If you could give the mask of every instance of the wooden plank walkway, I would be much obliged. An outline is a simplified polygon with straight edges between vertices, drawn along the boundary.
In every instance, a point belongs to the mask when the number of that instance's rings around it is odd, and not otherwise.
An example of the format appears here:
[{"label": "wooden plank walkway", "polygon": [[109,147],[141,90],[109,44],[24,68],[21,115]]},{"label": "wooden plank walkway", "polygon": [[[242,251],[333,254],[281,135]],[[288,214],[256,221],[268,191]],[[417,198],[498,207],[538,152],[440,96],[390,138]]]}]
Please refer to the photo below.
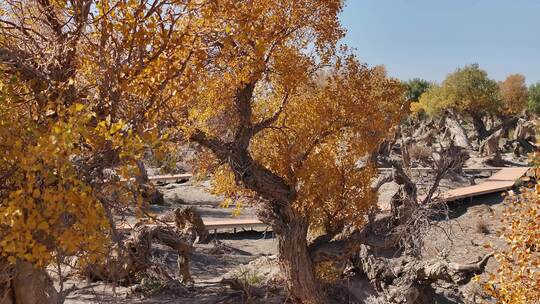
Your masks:
[{"label": "wooden plank walkway", "polygon": [[[149,175],[148,180],[153,183],[169,183],[180,182],[185,181],[190,179],[194,176],[193,175],[189,173],[185,173],[187,174],[164,175],[156,175],[150,176]],[[123,178],[119,180],[124,182],[127,181],[128,179]],[[132,177],[129,180],[133,181],[136,179]]]},{"label": "wooden plank walkway", "polygon": [[[247,219],[237,219],[233,218],[227,219],[202,219],[208,231],[226,230],[227,229],[236,231],[238,229],[255,229],[271,231],[271,229],[268,225],[261,222],[260,220],[251,218]],[[125,231],[133,229],[134,225],[125,222],[117,224],[117,229],[121,231]],[[170,226],[174,226],[174,222],[166,222],[165,225]],[[154,226],[157,224],[148,224],[148,226]]]},{"label": "wooden plank walkway", "polygon": [[[496,172],[506,168],[508,167],[465,167],[461,169],[464,172]],[[410,171],[425,172],[433,172],[436,170],[435,169],[427,167],[413,167],[408,169],[412,170]],[[394,169],[392,168],[378,168],[379,173],[380,172],[390,172]]]},{"label": "wooden plank walkway", "polygon": [[[485,168],[465,168],[470,171],[498,171],[490,177],[480,184],[471,186],[463,187],[446,191],[440,194],[438,198],[446,202],[456,201],[456,200],[509,190],[514,186],[517,180],[527,173],[531,169],[528,167],[516,167],[508,168],[489,167]],[[214,231],[227,229],[236,231],[238,229],[257,229],[270,231],[272,228],[257,219],[239,219],[231,218],[229,219],[202,219],[205,225],[209,231]],[[178,175],[166,175],[149,177],[152,182],[167,182],[190,178],[192,174],[182,174]],[[126,224],[118,226],[118,230],[131,229],[132,227]],[[380,205],[381,209],[386,210],[390,207],[388,203]],[[422,201],[425,196],[419,196],[418,200]],[[428,171],[429,168],[419,168]],[[174,224],[170,223],[171,227]]]},{"label": "wooden plank walkway", "polygon": [[238,219],[230,218],[232,219],[209,220],[203,219],[203,222],[209,231],[215,230],[230,229],[236,230],[237,229],[259,229],[271,231],[271,227],[257,219]]},{"label": "wooden plank walkway", "polygon": [[194,175],[187,173],[185,174],[165,175],[159,175],[149,176],[148,178],[151,182],[158,183],[163,183],[178,182],[188,180]]},{"label": "wooden plank walkway", "polygon": [[[457,200],[467,198],[509,190],[514,186],[517,180],[527,173],[531,169],[528,167],[514,167],[510,168],[503,168],[480,184],[471,186],[463,187],[446,191],[440,194],[438,198],[446,202],[456,201]],[[419,196],[419,201],[423,200],[426,196]]]}]

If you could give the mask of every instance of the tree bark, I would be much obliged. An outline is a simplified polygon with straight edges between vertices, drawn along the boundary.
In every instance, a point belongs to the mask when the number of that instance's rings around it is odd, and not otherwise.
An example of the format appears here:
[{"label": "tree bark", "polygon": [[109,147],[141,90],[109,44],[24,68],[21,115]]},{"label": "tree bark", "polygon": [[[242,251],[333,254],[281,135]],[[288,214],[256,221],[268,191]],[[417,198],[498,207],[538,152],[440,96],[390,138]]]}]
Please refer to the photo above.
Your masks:
[{"label": "tree bark", "polygon": [[324,294],[322,293],[314,273],[314,268],[308,250],[306,239],[307,235],[308,225],[305,220],[297,218],[290,221],[287,226],[278,237],[279,260],[280,268],[287,280],[287,289],[297,303],[316,304],[321,304],[326,303]]},{"label": "tree bark", "polygon": [[490,135],[486,128],[485,124],[483,120],[482,115],[477,114],[473,114],[472,117],[474,128],[476,130],[478,137],[478,142],[482,141]]},{"label": "tree bark", "polygon": [[448,114],[446,118],[446,122],[448,129],[452,135],[452,137],[456,145],[466,149],[470,149],[471,145],[466,133],[465,129],[463,127],[459,122],[456,117],[455,114],[451,113],[449,114]]},{"label": "tree bark", "polygon": [[502,122],[502,126],[503,132],[502,137],[505,138],[509,138],[509,133],[511,129],[515,129],[517,125],[518,121],[518,117],[510,116],[504,116],[501,118]]},{"label": "tree bark", "polygon": [[488,137],[481,143],[479,151],[481,154],[487,156],[495,154],[500,151],[499,150],[499,143],[502,135],[504,131],[503,129],[499,129],[499,130]]},{"label": "tree bark", "polygon": [[[237,90],[234,100],[239,118],[239,125],[236,129],[233,142],[226,142],[216,137],[209,136],[200,130],[196,130],[190,134],[190,139],[211,150],[218,159],[227,163],[234,174],[236,182],[257,193],[261,199],[258,217],[264,222],[271,226],[278,237],[278,242],[280,265],[287,283],[287,288],[292,297],[297,303],[314,304],[326,303],[326,298],[319,288],[310,256],[308,251],[307,238],[308,222],[304,217],[294,211],[292,206],[296,199],[297,195],[295,188],[284,179],[253,159],[249,151],[249,146],[253,136],[277,119],[279,115],[279,111],[271,118],[257,124],[252,124],[252,103],[253,93],[257,79],[253,80]],[[286,100],[285,98],[281,106],[284,107]]]},{"label": "tree bark", "polygon": [[522,119],[520,119],[516,122],[516,126],[513,139],[518,140],[524,140],[534,142],[536,141],[535,131],[536,127],[537,127],[535,122]]},{"label": "tree bark", "polygon": [[[52,279],[49,276],[44,270],[35,268],[31,263],[23,261],[17,261],[16,265],[10,270],[11,276],[8,282],[0,281],[0,288],[2,292],[0,296],[0,304],[57,304],[63,302],[60,295],[54,287]],[[5,269],[5,267],[0,268]]]},{"label": "tree bark", "polygon": [[423,260],[408,256],[403,256],[395,258],[387,258],[374,254],[369,246],[361,245],[357,255],[353,260],[356,266],[369,280],[379,295],[377,303],[412,303],[421,304],[434,303],[436,294],[432,284],[442,281],[450,285],[450,291],[459,295],[460,291],[456,288],[474,275],[482,272],[489,258],[493,256],[493,253],[488,254],[476,262],[464,264],[460,264],[447,261],[445,258],[441,257],[430,260]]}]

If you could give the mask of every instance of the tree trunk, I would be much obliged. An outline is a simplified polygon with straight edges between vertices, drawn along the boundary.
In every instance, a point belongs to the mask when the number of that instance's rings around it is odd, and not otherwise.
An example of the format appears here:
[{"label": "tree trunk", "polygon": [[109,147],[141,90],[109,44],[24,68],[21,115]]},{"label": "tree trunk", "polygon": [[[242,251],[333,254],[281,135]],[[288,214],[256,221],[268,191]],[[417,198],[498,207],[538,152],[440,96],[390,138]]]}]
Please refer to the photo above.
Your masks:
[{"label": "tree trunk", "polygon": [[472,114],[473,124],[478,136],[478,142],[479,142],[485,139],[490,135],[486,128],[486,127],[482,118],[482,115],[477,114],[473,115]]},{"label": "tree trunk", "polygon": [[502,122],[502,126],[503,132],[502,137],[505,138],[509,138],[509,131],[516,128],[518,122],[518,118],[516,117],[508,116],[504,116],[501,118]]},{"label": "tree trunk", "polygon": [[[449,262],[443,257],[427,260],[408,256],[404,256],[388,258],[376,255],[370,247],[365,245],[360,245],[360,249],[354,260],[357,271],[365,275],[379,295],[375,303],[413,303],[417,304],[434,303],[437,296],[434,283],[446,282],[441,287],[457,298],[464,299],[463,295],[458,287],[475,275],[483,272],[488,260],[493,256],[492,252],[475,262],[464,264]],[[456,303],[452,301],[445,301],[445,303]]]},{"label": "tree trunk", "polygon": [[461,125],[457,119],[456,115],[452,113],[449,113],[446,118],[446,122],[448,129],[452,135],[452,137],[456,145],[463,148],[468,149],[472,148],[468,138],[465,130],[462,125]]},{"label": "tree trunk", "polygon": [[499,129],[499,130],[488,137],[482,142],[480,146],[479,151],[482,155],[487,156],[495,154],[500,151],[499,150],[499,144],[501,137],[503,133],[503,129]]},{"label": "tree trunk", "polygon": [[522,140],[534,142],[536,141],[535,131],[537,126],[535,122],[522,119],[519,119],[516,124],[518,126],[516,126],[514,134],[513,139],[518,140]]},{"label": "tree trunk", "polygon": [[18,261],[11,271],[13,276],[9,282],[0,282],[2,289],[2,295],[0,295],[0,304],[57,304],[63,302],[60,296],[54,287],[52,280],[45,271],[33,267],[31,263],[22,261]]},{"label": "tree trunk", "polygon": [[[251,82],[245,84],[236,91],[234,101],[239,117],[239,125],[235,131],[233,143],[225,142],[219,138],[209,136],[200,130],[196,130],[189,135],[192,140],[210,149],[218,159],[227,163],[234,174],[236,182],[255,192],[263,199],[261,203],[269,205],[260,208],[259,217],[263,222],[270,224],[278,236],[280,265],[287,283],[288,290],[296,302],[308,304],[321,304],[326,303],[324,294],[319,288],[310,256],[308,252],[307,239],[308,222],[293,210],[292,205],[296,199],[297,194],[294,185],[290,185],[286,180],[253,159],[249,151],[249,145],[256,134],[277,120],[279,112],[271,118],[253,125],[252,108],[253,93],[258,79],[254,78]],[[299,163],[302,162],[303,157],[299,157]]]},{"label": "tree trunk", "polygon": [[307,235],[308,225],[305,220],[298,218],[293,218],[278,236],[279,246],[279,257],[280,267],[287,282],[287,289],[297,303],[310,304],[321,304],[326,303],[324,295],[319,286],[315,276],[314,269],[308,250],[306,239]]}]

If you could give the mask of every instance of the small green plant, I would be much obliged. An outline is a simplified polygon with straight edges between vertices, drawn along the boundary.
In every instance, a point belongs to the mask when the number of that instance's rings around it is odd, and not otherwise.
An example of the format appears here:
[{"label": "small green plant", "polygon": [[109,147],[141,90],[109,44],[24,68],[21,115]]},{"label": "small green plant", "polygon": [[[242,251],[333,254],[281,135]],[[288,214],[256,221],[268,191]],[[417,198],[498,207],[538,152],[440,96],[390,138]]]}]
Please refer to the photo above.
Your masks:
[{"label": "small green plant", "polygon": [[262,284],[264,279],[264,277],[261,273],[254,269],[244,267],[240,267],[233,275],[233,277],[241,281],[245,284],[251,286],[257,286]]},{"label": "small green plant", "polygon": [[160,291],[164,286],[163,282],[160,280],[156,278],[146,274],[141,274],[139,278],[140,282],[140,292],[146,296],[150,296],[155,295],[160,292]]},{"label": "small green plant", "polygon": [[519,178],[515,180],[514,186],[517,188],[521,188],[523,185],[523,180],[520,178]]}]

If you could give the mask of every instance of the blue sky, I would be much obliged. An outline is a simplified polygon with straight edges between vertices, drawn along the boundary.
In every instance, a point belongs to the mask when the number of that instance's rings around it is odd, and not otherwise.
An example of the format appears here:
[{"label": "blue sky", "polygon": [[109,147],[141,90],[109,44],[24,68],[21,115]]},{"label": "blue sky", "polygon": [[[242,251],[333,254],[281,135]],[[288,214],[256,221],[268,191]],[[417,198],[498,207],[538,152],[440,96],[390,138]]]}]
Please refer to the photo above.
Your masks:
[{"label": "blue sky", "polygon": [[341,20],[348,33],[344,42],[355,49],[361,60],[373,65],[384,64],[390,75],[404,80],[416,77],[439,82],[450,72],[461,66],[472,63],[479,63],[495,80],[501,80],[511,73],[520,73],[525,75],[529,84],[540,80],[540,0],[347,0]]}]

